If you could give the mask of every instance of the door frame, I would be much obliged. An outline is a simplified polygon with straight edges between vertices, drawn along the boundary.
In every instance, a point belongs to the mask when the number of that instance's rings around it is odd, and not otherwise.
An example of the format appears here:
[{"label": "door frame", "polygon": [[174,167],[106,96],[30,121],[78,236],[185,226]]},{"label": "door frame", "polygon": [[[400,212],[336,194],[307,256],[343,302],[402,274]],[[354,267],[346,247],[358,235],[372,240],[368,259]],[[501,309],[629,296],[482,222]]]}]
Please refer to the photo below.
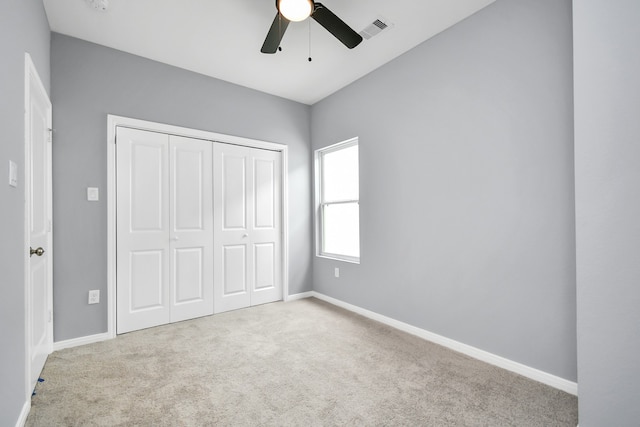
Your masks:
[{"label": "door frame", "polygon": [[49,129],[49,139],[47,149],[47,161],[49,168],[47,175],[47,193],[48,203],[46,207],[49,220],[49,231],[47,239],[47,255],[49,259],[47,265],[47,311],[46,315],[49,319],[47,330],[48,340],[47,352],[51,354],[53,349],[53,256],[52,203],[52,105],[50,99],[29,53],[25,53],[25,94],[24,117],[24,148],[25,152],[24,161],[24,245],[23,249],[24,271],[25,319],[25,380],[27,401],[30,405],[32,392],[31,375],[32,346],[31,342],[32,324],[31,320],[32,316],[30,274],[30,231],[29,220],[32,212],[31,197],[32,170],[31,165],[31,131],[28,107],[29,107],[33,90],[40,92],[47,99],[49,110],[47,125]]},{"label": "door frame", "polygon": [[210,141],[237,145],[280,152],[282,156],[282,257],[283,302],[289,300],[288,253],[288,145],[194,129],[108,114],[107,119],[107,295],[108,327],[107,336],[113,339],[116,335],[116,257],[117,253],[116,236],[116,203],[117,199],[116,190],[116,130],[118,126]]}]

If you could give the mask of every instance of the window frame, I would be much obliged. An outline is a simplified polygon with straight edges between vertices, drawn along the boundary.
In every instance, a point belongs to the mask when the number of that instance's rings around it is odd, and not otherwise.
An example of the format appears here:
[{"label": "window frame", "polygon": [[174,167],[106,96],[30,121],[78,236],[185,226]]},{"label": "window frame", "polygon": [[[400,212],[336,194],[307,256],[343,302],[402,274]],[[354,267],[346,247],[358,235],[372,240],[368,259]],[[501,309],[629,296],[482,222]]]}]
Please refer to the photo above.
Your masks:
[{"label": "window frame", "polygon": [[360,227],[359,194],[357,199],[341,200],[328,202],[324,202],[323,187],[324,176],[322,163],[324,155],[352,147],[358,145],[358,187],[359,189],[360,173],[359,138],[355,137],[344,141],[315,150],[314,155],[315,181],[315,210],[316,256],[318,257],[358,264],[360,264],[360,256],[356,257],[342,254],[327,252],[323,251],[324,241],[324,208],[327,206],[345,204],[356,204],[358,207],[358,236],[359,254],[360,252]]}]

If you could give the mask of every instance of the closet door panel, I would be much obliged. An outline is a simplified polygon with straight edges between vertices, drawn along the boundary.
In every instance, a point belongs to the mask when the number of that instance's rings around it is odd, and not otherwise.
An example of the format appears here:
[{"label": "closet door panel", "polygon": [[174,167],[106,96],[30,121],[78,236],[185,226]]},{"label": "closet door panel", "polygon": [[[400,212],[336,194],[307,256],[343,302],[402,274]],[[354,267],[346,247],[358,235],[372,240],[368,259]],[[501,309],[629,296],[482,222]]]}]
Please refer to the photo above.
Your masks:
[{"label": "closet door panel", "polygon": [[267,150],[249,149],[252,161],[253,179],[253,188],[251,192],[253,210],[252,226],[250,231],[253,256],[252,261],[252,272],[254,277],[252,281],[251,300],[252,306],[282,300],[282,202],[281,189],[282,183],[281,153]]},{"label": "closet door panel", "polygon": [[246,160],[243,156],[228,154],[224,154],[221,160],[222,190],[221,200],[223,205],[221,211],[223,215],[223,228],[225,231],[236,230],[246,230],[247,221],[246,192]]},{"label": "closet door panel", "polygon": [[165,251],[161,250],[154,250],[152,251],[132,251],[129,253],[130,263],[130,274],[129,276],[131,285],[130,294],[130,305],[129,309],[130,313],[134,313],[163,308],[164,296],[164,286],[163,270],[165,263]]},{"label": "closet door panel", "polygon": [[175,303],[179,305],[204,299],[205,294],[204,289],[205,285],[203,275],[204,263],[203,256],[204,252],[202,248],[188,248],[186,249],[178,249],[174,250],[175,257],[174,264],[176,266],[174,274],[175,285]]},{"label": "closet door panel", "polygon": [[254,189],[255,205],[254,226],[255,229],[272,229],[276,228],[275,220],[276,218],[276,202],[279,202],[275,199],[276,189],[275,162],[272,160],[256,159],[254,162]]},{"label": "closet door panel", "polygon": [[276,262],[275,245],[272,243],[262,243],[254,245],[254,257],[255,263],[254,276],[255,290],[261,290],[272,289],[276,286],[275,274],[277,267]]},{"label": "closet door panel", "polygon": [[246,245],[226,245],[223,249],[223,272],[224,284],[222,297],[225,298],[237,295],[248,295],[246,271]]},{"label": "closet door panel", "polygon": [[171,233],[170,240],[172,280],[171,321],[174,322],[213,314],[213,211],[212,166],[212,143],[208,141],[172,136],[170,140],[171,176],[170,202],[171,207],[170,224]]},{"label": "closet door panel", "polygon": [[168,135],[123,128],[118,128],[116,148],[117,162],[117,302],[117,334],[168,323],[170,319],[169,259],[168,254],[169,224],[169,188]]},{"label": "closet door panel", "polygon": [[252,264],[250,247],[249,230],[251,208],[248,204],[251,200],[247,193],[249,189],[247,184],[251,179],[248,161],[246,154],[241,147],[226,144],[214,143],[214,312],[218,313],[250,306],[251,302],[250,292],[252,275],[248,274],[248,267]]}]

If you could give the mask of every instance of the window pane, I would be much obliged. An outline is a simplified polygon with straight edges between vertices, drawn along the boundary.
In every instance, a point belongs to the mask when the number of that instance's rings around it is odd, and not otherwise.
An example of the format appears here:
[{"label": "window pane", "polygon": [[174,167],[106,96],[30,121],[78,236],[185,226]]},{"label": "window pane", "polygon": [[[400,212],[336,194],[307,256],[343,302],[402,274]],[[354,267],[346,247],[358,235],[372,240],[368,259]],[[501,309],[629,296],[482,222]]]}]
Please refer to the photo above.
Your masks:
[{"label": "window pane", "polygon": [[358,144],[353,146],[323,154],[322,165],[323,180],[322,184],[323,194],[323,201],[327,202],[343,200],[355,200],[359,199],[359,190],[358,186],[359,178],[358,155]]},{"label": "window pane", "polygon": [[323,252],[332,254],[343,255],[357,258],[360,256],[359,247],[359,205],[356,203],[347,203],[343,204],[325,205],[323,219],[324,219],[323,226],[324,243]]}]

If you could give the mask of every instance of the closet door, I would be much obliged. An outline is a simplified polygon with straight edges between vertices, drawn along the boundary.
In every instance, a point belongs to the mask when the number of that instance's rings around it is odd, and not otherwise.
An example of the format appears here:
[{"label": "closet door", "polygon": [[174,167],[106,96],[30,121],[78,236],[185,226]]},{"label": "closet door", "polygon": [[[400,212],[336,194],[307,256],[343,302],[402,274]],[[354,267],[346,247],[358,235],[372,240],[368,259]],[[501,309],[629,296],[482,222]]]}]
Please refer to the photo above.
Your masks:
[{"label": "closet door", "polygon": [[122,333],[167,323],[171,320],[169,245],[170,227],[169,214],[170,210],[169,191],[169,135],[124,128],[118,128],[116,140],[117,176],[117,333]]},{"label": "closet door", "polygon": [[213,310],[213,264],[212,142],[126,128],[118,128],[116,137],[117,169],[117,334],[212,314]]},{"label": "closet door", "polygon": [[170,200],[171,212],[169,216],[170,230],[171,277],[170,281],[171,297],[171,321],[174,322],[213,314],[213,206],[212,161],[212,143],[207,141],[170,136]]},{"label": "closet door", "polygon": [[219,143],[214,143],[214,309],[215,313],[281,300],[282,296],[282,249],[281,156],[279,152],[251,148]]}]

